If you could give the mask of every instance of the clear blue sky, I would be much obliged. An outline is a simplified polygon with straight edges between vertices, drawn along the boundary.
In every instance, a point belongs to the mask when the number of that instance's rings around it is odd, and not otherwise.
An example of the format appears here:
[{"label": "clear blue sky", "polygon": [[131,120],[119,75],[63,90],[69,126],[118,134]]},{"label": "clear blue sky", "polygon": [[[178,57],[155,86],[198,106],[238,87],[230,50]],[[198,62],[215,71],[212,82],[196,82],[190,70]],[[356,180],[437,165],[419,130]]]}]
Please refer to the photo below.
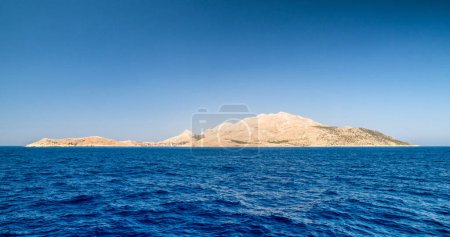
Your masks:
[{"label": "clear blue sky", "polygon": [[332,1],[198,1],[194,0],[172,1],[144,1],[22,0],[0,0],[0,145],[22,145],[42,137],[58,138],[97,135],[119,139],[130,139],[150,141],[166,138],[191,127],[191,116],[201,106],[215,112],[221,104],[244,103],[256,114],[283,111],[304,116],[328,125],[346,125],[371,128],[410,142],[423,145],[450,145],[450,1]]}]

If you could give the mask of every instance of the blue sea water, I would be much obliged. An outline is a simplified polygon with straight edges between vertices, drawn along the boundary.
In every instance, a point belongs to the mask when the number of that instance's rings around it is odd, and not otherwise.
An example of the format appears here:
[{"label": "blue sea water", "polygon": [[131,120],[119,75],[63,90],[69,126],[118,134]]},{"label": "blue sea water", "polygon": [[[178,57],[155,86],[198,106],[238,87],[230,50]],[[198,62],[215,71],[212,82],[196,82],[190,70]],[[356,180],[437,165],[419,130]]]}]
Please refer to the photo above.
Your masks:
[{"label": "blue sea water", "polygon": [[450,148],[438,147],[383,148],[289,148],[245,149],[232,155],[220,149],[199,149],[192,153],[190,149],[174,148],[42,148],[0,147],[0,235],[67,236],[119,235],[134,236],[370,236],[450,235]]}]

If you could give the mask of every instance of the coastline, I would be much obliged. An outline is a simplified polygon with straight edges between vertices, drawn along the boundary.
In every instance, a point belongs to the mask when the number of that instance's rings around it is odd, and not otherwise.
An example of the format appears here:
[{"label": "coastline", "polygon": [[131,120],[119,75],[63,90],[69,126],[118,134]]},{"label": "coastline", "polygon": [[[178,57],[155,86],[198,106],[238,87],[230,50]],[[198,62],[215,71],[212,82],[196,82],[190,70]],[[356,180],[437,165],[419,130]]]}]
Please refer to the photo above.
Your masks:
[{"label": "coastline", "polygon": [[24,145],[26,146],[10,146],[13,147],[36,148],[201,148],[221,148],[230,149],[234,148],[238,149],[253,148],[382,148],[411,147],[447,147],[445,146],[432,146],[410,145],[373,145],[351,146],[30,146]]}]

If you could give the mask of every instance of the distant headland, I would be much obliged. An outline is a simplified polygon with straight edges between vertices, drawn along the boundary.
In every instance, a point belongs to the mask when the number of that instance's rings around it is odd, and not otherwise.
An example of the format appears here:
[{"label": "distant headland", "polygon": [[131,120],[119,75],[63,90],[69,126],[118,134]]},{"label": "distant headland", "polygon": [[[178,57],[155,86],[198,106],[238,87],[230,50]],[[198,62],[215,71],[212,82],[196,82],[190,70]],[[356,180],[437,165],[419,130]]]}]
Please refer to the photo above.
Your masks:
[{"label": "distant headland", "polygon": [[120,141],[96,136],[77,138],[51,139],[45,138],[27,145],[27,147],[159,147],[244,147],[248,146],[253,147],[317,147],[340,146],[411,146],[411,144],[396,139],[376,131],[364,128],[340,127],[324,125],[307,118],[283,112],[272,114],[260,114],[256,116],[245,118],[234,123],[225,122],[207,130],[200,134],[195,134],[188,130],[186,130],[179,135],[159,142]]}]

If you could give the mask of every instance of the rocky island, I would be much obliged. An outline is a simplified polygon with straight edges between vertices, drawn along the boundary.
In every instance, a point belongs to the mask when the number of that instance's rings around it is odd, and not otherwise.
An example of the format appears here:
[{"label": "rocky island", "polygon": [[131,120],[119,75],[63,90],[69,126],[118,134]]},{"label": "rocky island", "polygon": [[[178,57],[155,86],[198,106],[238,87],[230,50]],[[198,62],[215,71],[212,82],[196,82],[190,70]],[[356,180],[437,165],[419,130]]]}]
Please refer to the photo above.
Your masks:
[{"label": "rocky island", "polygon": [[201,134],[194,134],[190,131],[186,130],[179,135],[162,141],[156,142],[120,141],[96,136],[80,138],[75,138],[53,139],[45,138],[27,145],[27,147],[149,147],[153,146],[172,147],[241,147],[249,146],[252,147],[315,147],[338,146],[410,146],[411,144],[398,140],[374,130],[364,128],[342,127],[324,125],[310,119],[295,115],[283,112],[272,114],[262,114],[252,117],[245,118],[234,123],[225,122],[214,127],[206,130]]}]

